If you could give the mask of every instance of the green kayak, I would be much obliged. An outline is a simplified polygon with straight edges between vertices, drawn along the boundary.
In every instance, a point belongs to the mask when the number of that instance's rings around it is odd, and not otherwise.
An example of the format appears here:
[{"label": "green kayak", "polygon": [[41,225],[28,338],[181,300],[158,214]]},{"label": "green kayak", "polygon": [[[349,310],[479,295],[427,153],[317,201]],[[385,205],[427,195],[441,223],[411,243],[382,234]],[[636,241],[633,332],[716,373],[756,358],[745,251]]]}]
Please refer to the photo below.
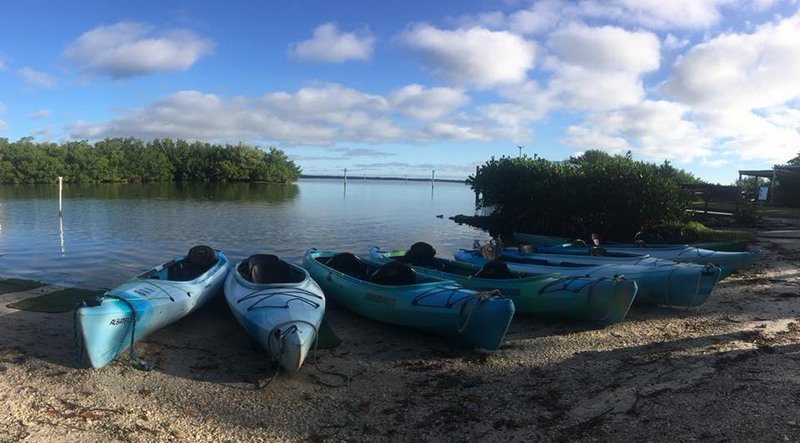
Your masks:
[{"label": "green kayak", "polygon": [[[673,248],[678,246],[683,247],[690,246],[696,248],[714,251],[739,252],[747,251],[748,242],[745,240],[734,240],[730,241],[704,242],[690,244],[642,243],[604,243],[603,246],[635,247],[654,248]],[[544,245],[548,246],[567,243],[571,243],[575,240],[562,237],[551,236],[514,232],[513,237],[517,244],[538,245]]]},{"label": "green kayak", "polygon": [[411,247],[411,255],[405,250],[382,251],[376,246],[370,248],[370,258],[384,262],[395,259],[407,262],[420,274],[452,280],[465,287],[481,291],[496,289],[504,296],[514,301],[517,312],[538,317],[583,320],[605,325],[623,321],[639,289],[633,280],[571,276],[562,276],[556,273],[514,272],[504,262],[494,262],[484,267],[435,257],[435,250],[424,242],[431,254],[424,257],[415,254],[419,242]]}]

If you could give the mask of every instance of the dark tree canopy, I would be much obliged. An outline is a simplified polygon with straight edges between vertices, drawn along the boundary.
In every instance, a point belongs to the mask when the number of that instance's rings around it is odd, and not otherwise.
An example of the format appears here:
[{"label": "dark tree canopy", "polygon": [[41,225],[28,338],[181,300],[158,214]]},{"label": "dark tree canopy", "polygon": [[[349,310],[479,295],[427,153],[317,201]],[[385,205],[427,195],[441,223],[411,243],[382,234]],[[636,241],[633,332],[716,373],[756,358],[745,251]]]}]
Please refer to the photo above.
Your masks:
[{"label": "dark tree canopy", "polygon": [[640,230],[668,223],[682,223],[686,218],[686,209],[689,196],[681,190],[680,184],[699,182],[692,174],[675,168],[667,162],[659,165],[635,161],[629,155],[615,156],[599,151],[588,151],[583,155],[571,158],[565,162],[553,162],[539,158],[524,157],[492,159],[478,169],[475,175],[469,177],[466,183],[482,196],[478,205],[485,207],[495,206],[495,213],[515,229],[535,233],[582,237],[597,231],[608,238],[629,239]]},{"label": "dark tree canopy", "polygon": [[146,143],[134,138],[110,138],[92,144],[87,141],[59,143],[35,143],[29,137],[13,142],[0,138],[0,183],[46,183],[55,181],[56,177],[63,176],[66,182],[82,183],[105,182],[152,182],[165,181],[188,182],[227,182],[242,181],[291,182],[300,178],[300,168],[281,151],[272,147],[267,151],[247,145],[223,145],[167,139],[157,139]]}]

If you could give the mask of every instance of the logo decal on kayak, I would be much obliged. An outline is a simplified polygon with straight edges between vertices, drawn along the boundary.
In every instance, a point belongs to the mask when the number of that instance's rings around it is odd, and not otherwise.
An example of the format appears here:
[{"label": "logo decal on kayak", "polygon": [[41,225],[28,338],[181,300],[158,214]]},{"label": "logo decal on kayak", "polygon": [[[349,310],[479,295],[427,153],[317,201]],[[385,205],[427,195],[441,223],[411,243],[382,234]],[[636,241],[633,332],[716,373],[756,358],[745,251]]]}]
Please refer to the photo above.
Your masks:
[{"label": "logo decal on kayak", "polygon": [[125,323],[127,323],[131,321],[131,317],[121,317],[123,318],[119,318],[111,319],[111,320],[109,324],[112,325],[119,325]]},{"label": "logo decal on kayak", "polygon": [[149,286],[138,286],[134,288],[131,291],[143,297],[148,297],[152,295],[156,292],[157,289],[153,287]]},{"label": "logo decal on kayak", "polygon": [[365,300],[381,304],[392,307],[396,305],[397,300],[393,298],[372,293],[365,293],[364,298]]}]

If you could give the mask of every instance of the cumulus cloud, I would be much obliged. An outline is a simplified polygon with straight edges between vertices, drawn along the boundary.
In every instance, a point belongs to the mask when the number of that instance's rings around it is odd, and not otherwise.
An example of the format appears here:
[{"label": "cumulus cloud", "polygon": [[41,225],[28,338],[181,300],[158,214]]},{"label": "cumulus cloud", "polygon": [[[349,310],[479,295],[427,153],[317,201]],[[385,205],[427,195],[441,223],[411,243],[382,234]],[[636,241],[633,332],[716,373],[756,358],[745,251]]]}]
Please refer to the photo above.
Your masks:
[{"label": "cumulus cloud", "polygon": [[601,149],[613,153],[622,153],[629,150],[644,158],[656,161],[666,159],[676,160],[684,163],[694,159],[710,156],[712,152],[713,139],[708,136],[692,121],[687,118],[688,107],[673,102],[645,100],[641,103],[617,110],[592,113],[583,124],[571,126],[566,131],[562,141],[569,146],[585,149]]},{"label": "cumulus cloud", "polygon": [[459,17],[457,21],[461,26],[479,26],[495,30],[508,30],[521,34],[541,34],[560,27],[564,24],[577,21],[602,21],[640,28],[663,31],[668,30],[696,30],[709,29],[719,24],[723,16],[723,10],[727,8],[735,8],[762,12],[774,6],[774,0],[600,0],[534,0],[524,7],[513,12],[493,11]]},{"label": "cumulus cloud", "polygon": [[372,54],[375,40],[368,30],[359,33],[351,32],[341,32],[335,23],[326,23],[314,29],[312,39],[291,44],[288,51],[290,56],[298,60],[334,63],[339,63],[351,60],[368,60]]},{"label": "cumulus cloud", "polygon": [[41,109],[34,112],[29,115],[29,118],[34,119],[41,119],[50,117],[52,115],[52,111],[49,109]]},{"label": "cumulus cloud", "polygon": [[670,76],[660,87],[661,91],[692,107],[694,119],[701,124],[709,134],[719,140],[717,149],[721,152],[738,155],[743,158],[783,162],[795,155],[800,144],[799,107],[800,83],[796,80],[800,75],[800,12],[794,16],[758,26],[752,33],[725,33],[693,47],[675,62]]},{"label": "cumulus cloud", "polygon": [[22,77],[27,87],[36,87],[50,89],[55,89],[57,86],[55,79],[49,74],[45,72],[35,70],[29,67],[25,67],[17,70],[17,74]]},{"label": "cumulus cloud", "polygon": [[800,12],[792,17],[760,26],[755,32],[749,34],[727,33],[695,46],[675,62],[670,78],[662,85],[662,91],[685,103],[704,108],[734,107],[748,109],[772,106],[800,97],[800,44]]},{"label": "cumulus cloud", "polygon": [[490,88],[498,85],[518,83],[525,81],[528,70],[533,69],[536,50],[536,44],[526,40],[518,35],[504,31],[492,31],[478,26],[469,29],[443,30],[427,24],[418,24],[401,34],[400,39],[405,45],[424,54],[427,65],[435,74],[456,85],[472,85],[482,88]]},{"label": "cumulus cloud", "polygon": [[429,120],[441,118],[459,107],[469,102],[468,96],[461,90],[441,87],[427,88],[417,84],[410,84],[393,92],[387,97],[388,105],[404,117],[416,120]]},{"label": "cumulus cloud", "polygon": [[580,109],[608,110],[635,104],[642,100],[645,95],[642,74],[658,69],[660,61],[660,42],[657,36],[649,32],[642,31],[634,32],[611,26],[591,27],[581,24],[574,24],[551,33],[548,43],[554,54],[546,60],[545,66],[553,72],[549,87],[551,93],[559,96],[563,105]]},{"label": "cumulus cloud", "polygon": [[[236,97],[228,99],[198,91],[183,91],[169,95],[143,108],[131,109],[106,122],[75,122],[67,128],[70,138],[96,138],[133,135],[144,138],[169,137],[218,140],[268,140],[290,145],[330,145],[337,142],[375,143],[392,141],[425,142],[441,140],[460,140],[487,139],[496,135],[484,127],[470,127],[468,119],[452,118],[445,122],[436,121],[435,117],[444,116],[457,100],[450,92],[415,88],[402,88],[391,98],[366,93],[336,84],[301,88],[294,93],[272,92],[259,97]],[[419,97],[429,93],[444,96],[449,105],[441,106],[429,97]],[[415,110],[419,102],[432,103],[437,112]],[[427,112],[431,120],[420,121],[409,118],[419,118]],[[405,114],[408,118],[397,118]]]},{"label": "cumulus cloud", "polygon": [[211,52],[213,45],[210,40],[203,38],[191,31],[183,29],[178,29],[157,33],[155,28],[144,23],[134,22],[121,22],[108,26],[100,26],[82,34],[65,49],[62,54],[63,59],[74,65],[85,74],[106,75],[116,79],[144,75],[164,71],[177,71],[189,69],[200,57]]},{"label": "cumulus cloud", "polygon": [[592,16],[640,25],[650,29],[704,29],[718,24],[722,18],[721,8],[731,3],[731,0],[673,0],[669,1],[651,0],[617,0],[613,1],[597,0],[589,0],[580,3],[584,16]]}]

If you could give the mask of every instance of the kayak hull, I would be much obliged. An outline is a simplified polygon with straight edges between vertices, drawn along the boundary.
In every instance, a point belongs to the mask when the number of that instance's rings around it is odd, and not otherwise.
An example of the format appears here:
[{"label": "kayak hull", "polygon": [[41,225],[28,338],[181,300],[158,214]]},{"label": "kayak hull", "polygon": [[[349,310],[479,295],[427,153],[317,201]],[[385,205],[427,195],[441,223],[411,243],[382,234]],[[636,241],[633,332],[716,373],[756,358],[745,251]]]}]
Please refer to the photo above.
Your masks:
[{"label": "kayak hull", "polygon": [[[517,313],[545,318],[552,318],[587,321],[603,325],[619,322],[623,320],[636,296],[638,287],[634,281],[623,279],[580,277],[582,276],[562,276],[556,273],[516,272],[514,278],[502,279],[478,278],[471,275],[480,270],[480,266],[441,259],[436,261],[446,262],[446,268],[450,269],[460,266],[466,267],[463,273],[456,273],[419,266],[413,266],[418,273],[444,279],[450,279],[467,288],[479,291],[498,290],[504,297],[513,300]],[[382,251],[377,247],[371,247],[370,258],[381,261],[387,261],[403,255],[406,250]]]},{"label": "kayak hull", "polygon": [[270,360],[278,362],[283,368],[290,372],[298,371],[313,347],[325,312],[326,302],[324,294],[305,269],[292,263],[284,262],[302,276],[302,280],[298,282],[272,283],[262,284],[251,282],[240,273],[240,261],[230,272],[225,282],[224,291],[226,301],[236,319],[250,336],[266,351]]},{"label": "kayak hull", "polygon": [[[669,265],[664,263],[660,266],[648,266],[628,264],[592,264],[563,262],[555,263],[547,262],[541,263],[507,262],[510,269],[522,272],[557,272],[565,276],[604,278],[612,279],[622,276],[637,283],[638,289],[635,300],[637,302],[678,306],[696,306],[702,304],[710,295],[720,276],[720,269],[714,266],[676,263]],[[489,262],[477,251],[459,249],[454,254],[457,261],[472,263],[481,266]]]},{"label": "kayak hull", "polygon": [[[501,345],[515,311],[514,302],[496,294],[482,293],[461,287],[452,281],[420,275],[416,284],[394,286],[378,284],[360,279],[325,265],[336,253],[312,249],[304,255],[303,266],[320,286],[329,299],[360,315],[379,321],[426,331],[456,340],[466,346],[494,350]],[[374,268],[380,267],[380,263],[363,260],[362,262]]]},{"label": "kayak hull", "polygon": [[93,367],[100,368],[106,365],[119,354],[129,348],[132,334],[134,343],[180,319],[204,304],[221,292],[224,281],[229,269],[229,259],[222,253],[217,250],[215,263],[206,272],[194,279],[187,281],[176,281],[168,280],[166,267],[187,257],[181,256],[154,268],[108,291],[100,297],[97,305],[80,307],[75,314],[81,336],[84,351]]}]

